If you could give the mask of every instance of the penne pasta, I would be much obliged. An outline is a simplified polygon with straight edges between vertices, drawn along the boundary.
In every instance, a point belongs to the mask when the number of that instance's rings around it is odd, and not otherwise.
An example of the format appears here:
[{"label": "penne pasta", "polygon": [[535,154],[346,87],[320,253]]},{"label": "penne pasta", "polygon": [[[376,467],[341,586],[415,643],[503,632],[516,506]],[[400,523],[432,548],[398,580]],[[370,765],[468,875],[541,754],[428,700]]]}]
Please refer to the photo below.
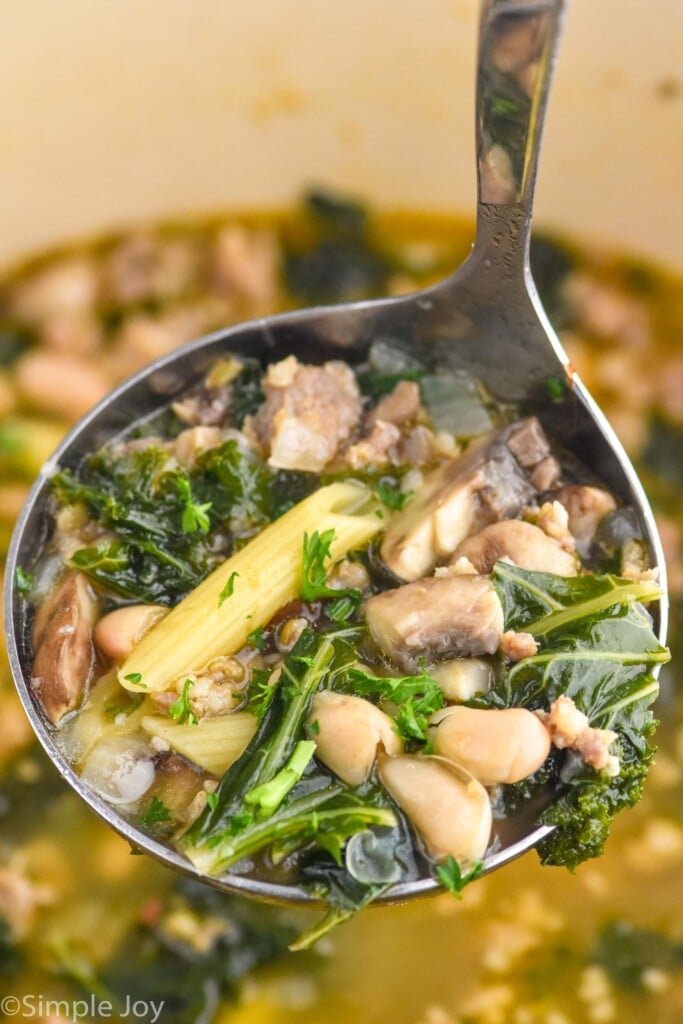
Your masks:
[{"label": "penne pasta", "polygon": [[245,645],[251,632],[269,622],[277,611],[298,596],[302,569],[303,534],[334,529],[331,553],[332,560],[339,560],[346,552],[366,544],[383,527],[367,487],[354,481],[332,483],[318,490],[267,527],[243,548],[230,557],[142,638],[118,672],[121,685],[133,691],[156,692],[171,688],[177,680],[197,672],[215,657],[233,654]]},{"label": "penne pasta", "polygon": [[241,711],[222,716],[202,719],[198,724],[178,724],[166,716],[145,716],[141,722],[142,729],[151,737],[158,737],[167,742],[172,749],[209,773],[221,777],[245,749],[257,728],[257,719],[251,712]]}]

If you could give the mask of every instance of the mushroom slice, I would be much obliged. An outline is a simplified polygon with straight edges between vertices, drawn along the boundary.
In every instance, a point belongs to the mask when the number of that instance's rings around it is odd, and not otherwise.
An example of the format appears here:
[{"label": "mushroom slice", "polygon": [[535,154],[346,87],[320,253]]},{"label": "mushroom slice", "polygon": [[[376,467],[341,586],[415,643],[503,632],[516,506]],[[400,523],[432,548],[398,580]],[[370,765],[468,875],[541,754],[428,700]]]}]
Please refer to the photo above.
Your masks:
[{"label": "mushroom slice", "polygon": [[541,427],[536,419],[532,418],[512,425],[471,445],[465,457],[444,463],[427,476],[421,489],[404,510],[393,518],[387,529],[381,548],[382,558],[391,571],[402,580],[413,581],[428,574],[439,561],[449,557],[466,536],[488,523],[518,515],[523,507],[531,501],[536,492],[528,477],[535,465],[534,459],[541,459],[549,449]]},{"label": "mushroom slice", "polygon": [[378,761],[380,781],[419,833],[429,854],[437,861],[444,861],[450,854],[461,864],[472,864],[481,860],[488,845],[492,822],[491,804],[485,788],[465,770],[441,757],[414,755],[402,755],[395,757],[381,756]]},{"label": "mushroom slice", "polygon": [[31,687],[49,720],[56,725],[64,715],[76,707],[86,692],[93,671],[94,657],[93,630],[97,612],[97,600],[86,578],[82,573],[71,572],[66,575],[38,611],[33,631],[34,659]]},{"label": "mushroom slice", "polygon": [[493,653],[497,650],[503,630],[503,614],[500,602],[491,582],[482,575],[436,577],[422,580],[370,597],[365,606],[366,620],[371,634],[383,652],[408,671],[416,671],[420,659],[431,660],[449,655],[474,656]]},{"label": "mushroom slice", "polygon": [[357,786],[369,779],[380,745],[389,754],[399,754],[403,748],[402,741],[394,730],[392,719],[370,702],[362,698],[327,690],[318,692],[313,701],[307,725],[310,734],[316,743],[316,756],[349,786]]},{"label": "mushroom slice", "polygon": [[465,540],[458,546],[453,556],[454,562],[463,557],[467,558],[480,573],[487,574],[491,571],[496,561],[503,559],[513,562],[517,567],[530,571],[551,573],[561,576],[572,577],[577,575],[577,566],[575,557],[537,526],[520,520],[510,519],[489,525]]}]

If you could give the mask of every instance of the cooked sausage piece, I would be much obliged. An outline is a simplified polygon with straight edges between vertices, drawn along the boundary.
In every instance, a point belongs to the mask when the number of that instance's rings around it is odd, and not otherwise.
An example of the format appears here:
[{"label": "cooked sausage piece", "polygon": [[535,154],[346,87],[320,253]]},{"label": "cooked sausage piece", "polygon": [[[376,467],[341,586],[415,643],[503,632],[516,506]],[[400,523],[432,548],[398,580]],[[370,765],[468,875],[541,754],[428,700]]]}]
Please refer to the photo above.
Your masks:
[{"label": "cooked sausage piece", "polygon": [[569,520],[569,529],[576,540],[581,545],[588,545],[593,539],[597,529],[603,518],[616,509],[616,503],[613,497],[605,490],[587,485],[568,485],[560,489],[556,495],[557,500],[567,509]]},{"label": "cooked sausage piece", "polygon": [[361,400],[353,372],[346,364],[334,361],[320,366],[301,365],[293,355],[270,366],[264,379],[265,402],[254,418],[253,427],[261,443],[268,452],[270,465],[278,468],[319,472],[335,457],[343,443],[348,440],[360,420]]},{"label": "cooked sausage piece", "polygon": [[[448,558],[469,534],[492,522],[518,515],[526,504],[530,503],[536,492],[527,475],[544,457],[549,448],[541,427],[535,418],[519,422],[472,445],[463,458],[446,462],[427,476],[418,494],[403,511],[394,517],[388,527],[381,548],[382,558],[391,571],[402,580],[413,581],[426,575],[442,560]],[[521,456],[516,456],[512,449],[513,443]]]},{"label": "cooked sausage piece", "polygon": [[35,652],[31,685],[45,713],[53,724],[57,724],[64,714],[76,707],[85,693],[90,680],[94,662],[93,630],[97,611],[97,601],[85,575],[70,571],[40,608],[35,621],[33,641]]},{"label": "cooked sausage piece", "polygon": [[366,603],[365,611],[368,627],[378,646],[392,659],[408,671],[415,671],[421,658],[428,660],[451,655],[474,656],[495,653],[503,631],[503,614],[499,599],[491,582],[483,576],[466,575],[429,578],[372,596]]},{"label": "cooked sausage piece", "polygon": [[507,559],[518,567],[529,571],[554,573],[561,576],[572,577],[577,575],[577,565],[575,557],[564,549],[558,541],[550,537],[537,526],[523,521],[511,519],[492,524],[464,540],[457,548],[453,556],[454,561],[463,557],[467,558],[480,574],[488,574],[497,560]]}]

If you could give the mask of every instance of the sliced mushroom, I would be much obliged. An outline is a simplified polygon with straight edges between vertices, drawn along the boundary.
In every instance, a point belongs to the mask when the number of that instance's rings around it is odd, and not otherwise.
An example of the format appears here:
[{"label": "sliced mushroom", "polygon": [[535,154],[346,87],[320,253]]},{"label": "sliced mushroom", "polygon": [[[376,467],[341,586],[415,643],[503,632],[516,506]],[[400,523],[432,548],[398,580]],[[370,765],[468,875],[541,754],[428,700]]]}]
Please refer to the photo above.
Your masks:
[{"label": "sliced mushroom", "polygon": [[429,578],[378,594],[368,600],[365,607],[366,620],[371,634],[383,652],[408,671],[414,671],[422,658],[429,660],[450,655],[475,656],[495,653],[503,631],[503,614],[499,599],[491,582],[482,576],[465,575]]},{"label": "sliced mushroom", "polygon": [[115,736],[102,739],[93,749],[85,760],[81,776],[85,783],[105,800],[114,805],[131,805],[137,803],[154,783],[155,775],[154,752],[146,742],[129,736]]},{"label": "sliced mushroom", "polygon": [[[464,457],[445,463],[429,474],[417,495],[404,510],[393,518],[387,529],[381,549],[382,558],[393,573],[402,580],[413,581],[428,574],[439,561],[449,557],[469,534],[489,523],[518,515],[525,504],[529,503],[536,493],[527,475],[550,449],[538,421],[533,419],[521,421],[472,445]],[[513,442],[521,456],[517,459],[512,449]]]},{"label": "sliced mushroom", "polygon": [[34,659],[31,687],[48,718],[55,725],[69,711],[73,710],[84,696],[91,678],[94,662],[93,629],[97,611],[97,600],[85,576],[76,572],[69,572],[38,611],[33,631]]},{"label": "sliced mushroom", "polygon": [[577,543],[582,546],[588,545],[593,539],[600,523],[606,516],[617,508],[614,498],[605,490],[595,487],[583,485],[569,485],[561,488],[556,495],[557,500],[566,508],[569,518],[569,528]]},{"label": "sliced mushroom", "polygon": [[577,566],[575,557],[564,549],[559,542],[549,536],[537,526],[523,521],[511,519],[489,525],[461,543],[454,552],[453,561],[465,556],[481,574],[489,574],[496,561],[503,559],[513,562],[517,567],[530,571],[547,572],[566,577],[577,576]]},{"label": "sliced mushroom", "polygon": [[395,757],[379,757],[379,773],[381,782],[418,831],[430,855],[437,861],[443,861],[451,854],[460,864],[472,864],[482,859],[489,841],[492,819],[489,797],[484,787],[465,771],[441,758],[412,755],[403,755]]},{"label": "sliced mushroom", "polygon": [[326,690],[318,692],[313,701],[307,725],[309,733],[316,743],[316,756],[349,786],[358,786],[368,779],[374,765],[378,750],[381,746],[388,754],[399,754],[403,748],[402,741],[394,730],[392,719],[370,702],[362,698]]},{"label": "sliced mushroom", "polygon": [[550,752],[550,737],[548,731],[536,715],[524,708],[498,709],[479,709],[461,706],[446,708],[432,716],[430,729],[435,752],[459,763],[484,785],[505,784],[517,782],[531,775],[541,767]]},{"label": "sliced mushroom", "polygon": [[115,661],[123,661],[131,652],[133,648],[161,617],[168,613],[168,609],[157,605],[138,604],[124,607],[109,613],[99,620],[95,628],[94,637],[96,645],[103,654]]}]

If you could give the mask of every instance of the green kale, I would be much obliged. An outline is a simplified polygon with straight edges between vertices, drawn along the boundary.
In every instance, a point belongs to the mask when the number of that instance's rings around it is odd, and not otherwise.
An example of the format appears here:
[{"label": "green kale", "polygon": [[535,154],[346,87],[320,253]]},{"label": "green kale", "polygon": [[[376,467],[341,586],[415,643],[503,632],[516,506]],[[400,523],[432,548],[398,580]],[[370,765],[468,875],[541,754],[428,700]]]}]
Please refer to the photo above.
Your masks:
[{"label": "green kale", "polygon": [[23,958],[14,941],[11,929],[7,921],[2,917],[0,917],[0,976],[4,974],[9,975],[19,970],[22,964]]},{"label": "green kale", "polygon": [[[323,851],[329,863],[340,865],[351,838],[377,829],[393,831],[400,820],[386,797],[363,789],[354,791],[323,776],[312,785],[309,776],[315,741],[300,739],[312,700],[319,687],[343,671],[354,656],[358,631],[343,630],[325,635],[306,629],[283,665],[282,681],[274,688],[255,735],[243,754],[229,769],[216,791],[216,798],[179,842],[182,850],[203,872],[218,873],[267,849],[274,865],[303,848]],[[375,887],[364,894],[370,900],[380,890]]]},{"label": "green kale", "polygon": [[214,514],[221,520],[229,521],[239,529],[247,529],[266,524],[270,518],[270,496],[271,474],[264,462],[251,452],[243,448],[236,439],[229,439],[219,446],[210,450],[200,457],[194,475],[194,487],[201,500],[212,502]]},{"label": "green kale", "polygon": [[284,954],[294,932],[280,911],[251,904],[194,882],[182,881],[166,899],[166,911],[177,911],[196,920],[199,934],[209,923],[215,937],[208,947],[200,950],[165,932],[163,914],[158,924],[136,926],[127,932],[113,957],[96,971],[96,977],[82,979],[80,987],[112,1002],[117,1013],[140,1001],[163,1007],[163,1024],[196,1024],[213,1019],[219,1000],[238,997],[240,982],[260,966],[272,962]]},{"label": "green kale", "polygon": [[243,369],[232,382],[230,388],[230,401],[229,408],[232,421],[237,428],[241,429],[247,416],[255,414],[265,399],[261,384],[263,370],[259,362],[255,360],[245,360]]},{"label": "green kale", "polygon": [[[502,670],[496,685],[486,694],[470,702],[473,706],[502,708],[516,706],[547,710],[561,694],[570,697],[596,728],[612,729],[617,733],[620,770],[616,776],[594,770],[570,750],[558,759],[554,783],[560,789],[552,804],[540,815],[540,822],[557,827],[538,847],[542,863],[563,865],[573,870],[581,861],[601,854],[614,813],[637,802],[654,752],[648,741],[656,726],[650,709],[659,689],[650,669],[669,660],[669,652],[658,643],[641,602],[654,600],[660,595],[654,581],[637,582],[610,576],[585,576],[567,579],[544,573],[530,573],[499,561],[492,577],[504,609],[505,628],[533,633],[539,643],[538,653]],[[533,784],[528,779],[526,794],[530,799],[548,785],[547,774],[540,773]]]},{"label": "green kale", "polygon": [[309,231],[305,247],[290,247],[285,254],[284,272],[286,284],[293,295],[308,305],[324,302],[338,302],[378,295],[385,290],[393,265],[374,243],[370,235],[368,218],[363,208],[347,200],[313,190],[305,199],[305,207],[309,220]]},{"label": "green kale", "polygon": [[424,374],[424,371],[418,368],[407,368],[394,372],[387,372],[373,369],[358,371],[356,375],[359,387],[363,395],[375,402],[389,394],[401,381],[414,381],[419,382]]},{"label": "green kale", "polygon": [[604,967],[614,983],[630,990],[645,990],[643,975],[649,969],[655,969],[669,974],[683,967],[683,943],[671,940],[658,931],[637,928],[625,921],[613,921],[604,926],[590,960]]}]

